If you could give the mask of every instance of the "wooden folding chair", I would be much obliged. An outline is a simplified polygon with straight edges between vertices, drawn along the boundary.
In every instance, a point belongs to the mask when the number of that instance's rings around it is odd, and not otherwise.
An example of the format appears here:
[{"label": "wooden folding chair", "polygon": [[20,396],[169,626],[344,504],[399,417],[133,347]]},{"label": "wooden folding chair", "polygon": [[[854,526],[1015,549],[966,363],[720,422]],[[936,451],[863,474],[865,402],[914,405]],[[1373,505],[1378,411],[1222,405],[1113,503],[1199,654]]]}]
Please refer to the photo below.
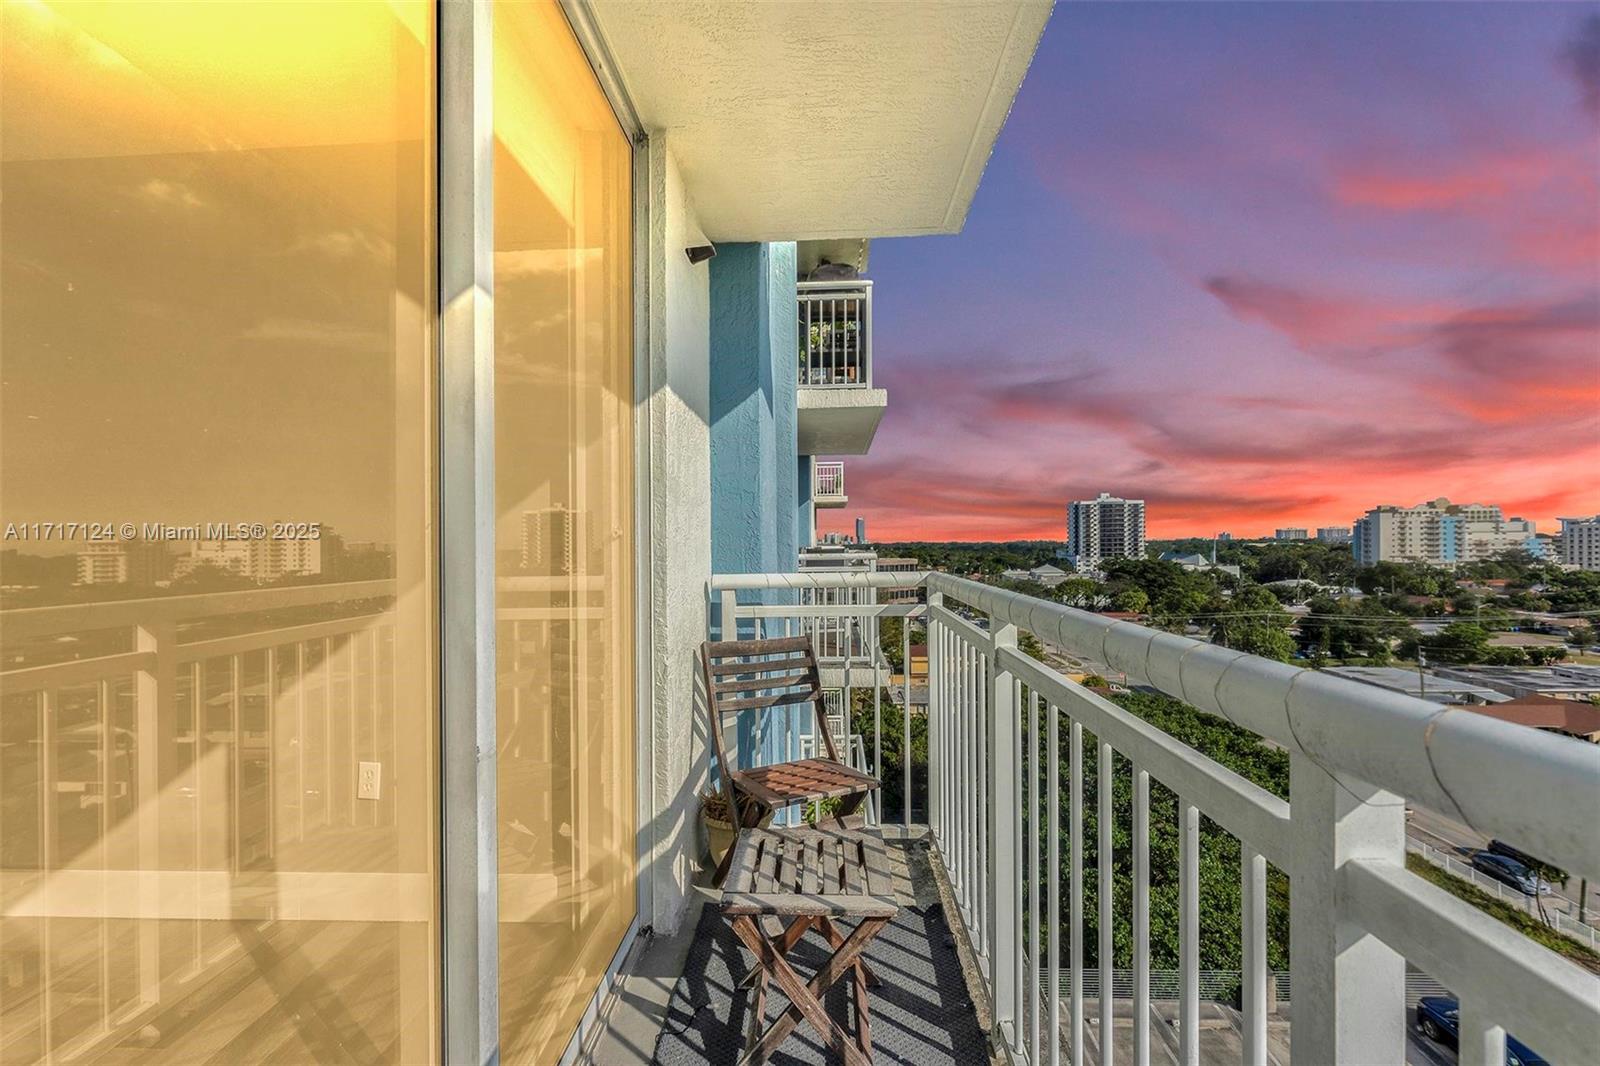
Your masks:
[{"label": "wooden folding chair", "polygon": [[[706,642],[700,647],[711,733],[722,791],[737,828],[755,827],[771,812],[788,805],[834,798],[841,800],[833,819],[842,824],[880,784],[877,778],[853,768],[841,760],[824,710],[818,665],[809,636],[757,640]],[[733,767],[723,731],[725,717],[805,704],[811,704],[826,756],[740,769]],[[730,848],[715,873],[720,884],[735,849]]]}]

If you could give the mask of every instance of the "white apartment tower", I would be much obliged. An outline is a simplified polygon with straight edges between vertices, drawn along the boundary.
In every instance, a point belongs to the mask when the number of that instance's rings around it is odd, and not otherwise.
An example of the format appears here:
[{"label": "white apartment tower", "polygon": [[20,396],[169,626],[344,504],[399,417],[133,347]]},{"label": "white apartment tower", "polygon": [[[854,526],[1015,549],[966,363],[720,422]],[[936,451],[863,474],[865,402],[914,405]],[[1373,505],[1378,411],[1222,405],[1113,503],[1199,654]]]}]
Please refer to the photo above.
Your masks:
[{"label": "white apartment tower", "polygon": [[1560,518],[1562,527],[1560,537],[1560,559],[1563,564],[1585,570],[1600,571],[1600,515],[1585,518]]},{"label": "white apartment tower", "polygon": [[1095,572],[1103,560],[1119,558],[1142,558],[1146,552],[1145,501],[1125,499],[1102,493],[1094,500],[1071,502],[1068,507],[1068,548],[1078,573]]},{"label": "white apartment tower", "polygon": [[1373,508],[1354,523],[1352,545],[1356,562],[1366,566],[1385,561],[1426,563],[1437,566],[1449,566],[1494,558],[1508,551],[1524,550],[1536,555],[1542,553],[1533,522],[1519,518],[1505,518],[1498,506],[1477,503],[1454,504],[1444,497],[1410,507],[1386,505]]},{"label": "white apartment tower", "polygon": [[188,552],[177,559],[173,569],[173,577],[184,577],[203,567],[213,567],[265,584],[287,577],[317,575],[323,571],[322,544],[319,539],[229,538],[193,541],[188,546]]}]

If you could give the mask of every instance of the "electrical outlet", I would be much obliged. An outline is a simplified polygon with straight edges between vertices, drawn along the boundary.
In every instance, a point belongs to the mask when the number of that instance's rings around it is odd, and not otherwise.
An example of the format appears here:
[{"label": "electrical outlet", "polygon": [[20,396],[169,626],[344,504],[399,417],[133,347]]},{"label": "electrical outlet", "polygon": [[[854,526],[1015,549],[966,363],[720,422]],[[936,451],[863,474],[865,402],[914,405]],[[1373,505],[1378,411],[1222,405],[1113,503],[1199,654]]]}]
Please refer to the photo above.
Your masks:
[{"label": "electrical outlet", "polygon": [[361,761],[358,765],[358,782],[357,799],[377,801],[380,797],[382,770],[382,764],[378,762]]}]

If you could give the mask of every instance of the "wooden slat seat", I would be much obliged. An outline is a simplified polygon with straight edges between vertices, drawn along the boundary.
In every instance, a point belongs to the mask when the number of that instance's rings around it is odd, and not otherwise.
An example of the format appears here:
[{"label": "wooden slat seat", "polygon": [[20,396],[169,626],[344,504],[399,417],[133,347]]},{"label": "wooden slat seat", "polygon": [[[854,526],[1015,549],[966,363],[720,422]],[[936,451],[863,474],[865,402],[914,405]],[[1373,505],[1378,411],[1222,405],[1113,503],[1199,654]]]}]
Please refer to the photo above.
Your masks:
[{"label": "wooden slat seat", "polygon": [[847,796],[878,787],[877,779],[850,766],[827,759],[813,758],[738,771],[732,773],[736,788],[776,808],[792,803]]}]

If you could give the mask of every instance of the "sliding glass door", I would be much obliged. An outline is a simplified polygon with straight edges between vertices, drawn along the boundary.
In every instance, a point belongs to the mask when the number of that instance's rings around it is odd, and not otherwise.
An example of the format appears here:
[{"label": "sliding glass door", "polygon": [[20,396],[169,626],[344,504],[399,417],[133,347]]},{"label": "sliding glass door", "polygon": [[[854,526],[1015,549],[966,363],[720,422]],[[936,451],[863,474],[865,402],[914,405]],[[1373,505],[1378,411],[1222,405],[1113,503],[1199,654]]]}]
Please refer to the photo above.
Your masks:
[{"label": "sliding glass door", "polygon": [[505,1062],[553,1062],[567,1042],[635,915],[633,439],[632,435],[631,148],[558,6],[550,0],[494,7],[495,495],[501,1046]]},{"label": "sliding glass door", "polygon": [[[442,585],[440,384],[453,363],[440,357],[438,173],[438,130],[436,5],[420,0],[181,4],[129,2],[0,4],[0,799],[0,1062],[429,1062],[442,1055],[444,958],[473,916],[443,902],[441,827],[494,843],[498,866],[500,1058],[507,1063],[550,1063],[566,1046],[636,917],[633,150],[555,0],[493,3],[467,13],[493,19],[493,486],[495,618],[455,651],[496,660],[498,824],[476,824],[471,803],[442,806],[441,767],[477,766],[474,745],[441,751],[441,614],[463,590]],[[473,1007],[452,1001],[451,1024],[474,1025]]]},{"label": "sliding glass door", "polygon": [[426,1062],[439,1056],[438,788],[435,570],[433,4],[393,0],[387,3],[3,3],[0,16],[0,530],[0,1062]]}]

